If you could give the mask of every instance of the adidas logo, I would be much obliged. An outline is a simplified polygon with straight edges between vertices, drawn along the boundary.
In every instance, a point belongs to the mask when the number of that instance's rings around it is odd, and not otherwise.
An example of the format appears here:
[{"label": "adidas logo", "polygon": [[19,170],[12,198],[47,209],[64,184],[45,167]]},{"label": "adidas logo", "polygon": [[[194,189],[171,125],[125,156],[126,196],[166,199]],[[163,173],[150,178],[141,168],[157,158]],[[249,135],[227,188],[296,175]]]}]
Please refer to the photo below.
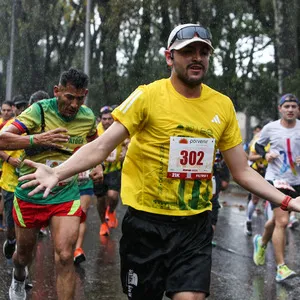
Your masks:
[{"label": "adidas logo", "polygon": [[215,115],[213,119],[212,118],[211,122],[221,124],[220,120],[218,115]]}]

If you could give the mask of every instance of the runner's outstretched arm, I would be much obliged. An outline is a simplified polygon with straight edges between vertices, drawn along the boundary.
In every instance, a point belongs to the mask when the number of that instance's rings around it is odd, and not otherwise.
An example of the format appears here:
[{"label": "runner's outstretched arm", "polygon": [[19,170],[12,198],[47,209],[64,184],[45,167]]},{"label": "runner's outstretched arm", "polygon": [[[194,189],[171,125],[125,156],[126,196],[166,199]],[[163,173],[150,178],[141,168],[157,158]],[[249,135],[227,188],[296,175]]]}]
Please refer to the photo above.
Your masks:
[{"label": "runner's outstretched arm", "polygon": [[[280,205],[285,197],[285,195],[269,183],[257,172],[250,167],[247,162],[247,158],[241,144],[228,150],[221,152],[224,158],[226,163],[229,168],[234,180],[240,185],[249,191],[263,199],[267,199],[272,202],[276,204]],[[300,197],[297,197],[289,202],[288,209],[300,212]]]},{"label": "runner's outstretched arm", "polygon": [[45,190],[44,197],[46,197],[54,186],[60,181],[67,178],[96,166],[102,162],[123,140],[129,136],[127,129],[122,124],[117,121],[115,121],[102,135],[93,141],[85,145],[73,154],[70,158],[60,165],[52,169],[45,165],[28,160],[25,160],[24,163],[37,169],[35,173],[30,174],[20,177],[18,181],[30,180],[23,184],[21,188],[36,186],[36,188],[28,195],[31,196],[41,191]]},{"label": "runner's outstretched arm", "polygon": [[50,146],[58,148],[62,147],[59,143],[64,143],[68,141],[69,137],[67,134],[67,130],[63,128],[58,128],[45,132],[32,135],[22,135],[18,128],[13,125],[9,125],[5,130],[3,129],[0,134],[0,150],[17,150],[22,149],[29,148],[33,146]]}]

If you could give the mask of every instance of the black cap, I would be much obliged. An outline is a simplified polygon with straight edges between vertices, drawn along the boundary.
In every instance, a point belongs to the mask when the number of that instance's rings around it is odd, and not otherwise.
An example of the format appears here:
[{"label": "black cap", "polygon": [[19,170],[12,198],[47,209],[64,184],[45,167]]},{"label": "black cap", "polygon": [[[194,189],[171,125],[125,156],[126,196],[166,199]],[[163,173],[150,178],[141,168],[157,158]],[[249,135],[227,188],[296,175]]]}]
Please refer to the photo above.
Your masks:
[{"label": "black cap", "polygon": [[14,97],[13,100],[15,106],[24,104],[24,105],[28,104],[28,102],[22,95],[18,95]]}]

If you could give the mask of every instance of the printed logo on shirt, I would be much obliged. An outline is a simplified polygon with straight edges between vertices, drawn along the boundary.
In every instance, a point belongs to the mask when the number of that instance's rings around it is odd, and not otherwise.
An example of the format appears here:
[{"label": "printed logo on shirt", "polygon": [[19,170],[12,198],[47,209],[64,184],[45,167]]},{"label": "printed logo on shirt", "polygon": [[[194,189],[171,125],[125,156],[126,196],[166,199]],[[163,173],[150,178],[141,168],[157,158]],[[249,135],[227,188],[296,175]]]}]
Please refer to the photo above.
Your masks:
[{"label": "printed logo on shirt", "polygon": [[[201,128],[194,127],[193,125],[184,125],[180,124],[175,128],[177,129],[191,133],[189,132],[192,132],[198,134],[205,135],[209,137],[214,137],[213,132],[209,127],[209,129]],[[178,136],[180,136],[185,137],[182,135],[177,135]],[[176,134],[173,135],[176,136],[176,135]],[[190,136],[189,134],[188,136]]]},{"label": "printed logo on shirt", "polygon": [[215,115],[213,119],[212,118],[211,122],[221,124],[220,119],[218,115]]},{"label": "printed logo on shirt", "polygon": [[84,144],[84,140],[82,136],[73,136],[75,137],[70,137],[69,142],[71,144]]}]

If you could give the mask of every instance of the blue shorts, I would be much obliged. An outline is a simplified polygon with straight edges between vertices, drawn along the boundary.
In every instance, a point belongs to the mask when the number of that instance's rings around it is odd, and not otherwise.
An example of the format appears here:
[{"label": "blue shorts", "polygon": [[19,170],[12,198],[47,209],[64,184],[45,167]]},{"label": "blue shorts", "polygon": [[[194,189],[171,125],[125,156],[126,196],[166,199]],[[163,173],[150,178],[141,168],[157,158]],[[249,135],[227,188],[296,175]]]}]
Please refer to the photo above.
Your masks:
[{"label": "blue shorts", "polygon": [[80,196],[87,195],[93,196],[94,195],[93,186],[93,180],[89,179],[89,180],[82,181],[78,181],[78,185],[80,194]]}]

